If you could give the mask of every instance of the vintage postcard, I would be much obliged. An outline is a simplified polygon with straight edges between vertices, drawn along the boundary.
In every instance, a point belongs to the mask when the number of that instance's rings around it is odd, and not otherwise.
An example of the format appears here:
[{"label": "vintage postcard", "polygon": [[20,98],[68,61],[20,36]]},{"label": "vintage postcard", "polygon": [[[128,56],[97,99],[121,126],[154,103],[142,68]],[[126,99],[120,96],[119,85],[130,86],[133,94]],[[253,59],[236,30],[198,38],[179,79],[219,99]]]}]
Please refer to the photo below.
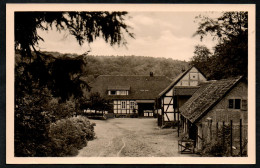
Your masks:
[{"label": "vintage postcard", "polygon": [[6,160],[7,164],[177,164],[252,164],[256,163],[255,123],[255,4],[216,4],[212,5],[200,4],[7,4],[6,8],[7,80],[6,133]]}]

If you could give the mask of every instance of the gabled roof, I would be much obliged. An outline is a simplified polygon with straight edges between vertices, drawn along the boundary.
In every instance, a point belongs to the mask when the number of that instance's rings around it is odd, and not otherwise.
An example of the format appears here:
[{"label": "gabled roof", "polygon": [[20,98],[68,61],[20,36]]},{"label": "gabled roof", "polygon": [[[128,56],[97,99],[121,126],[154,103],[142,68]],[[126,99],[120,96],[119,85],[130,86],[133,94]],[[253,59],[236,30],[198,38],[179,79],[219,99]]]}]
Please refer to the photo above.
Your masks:
[{"label": "gabled roof", "polygon": [[[106,75],[99,75],[93,83],[90,83],[91,88],[92,86],[91,92],[99,92],[103,98],[110,99],[137,99],[141,100],[148,99],[155,99],[159,93],[171,83],[170,79],[164,76],[126,76]],[[126,89],[130,89],[129,94],[130,95],[109,95],[107,94],[108,90],[109,90],[113,89],[111,90],[119,89],[117,90]]]},{"label": "gabled roof", "polygon": [[174,79],[171,84],[167,87],[161,92],[159,93],[159,97],[160,97],[166,93],[167,92],[179,82],[182,78],[184,76],[189,72],[192,67],[182,73],[180,74],[175,78]]},{"label": "gabled roof", "polygon": [[[159,95],[160,98],[162,96],[166,93],[173,87],[187,74],[194,66],[191,66],[190,68],[180,74],[175,78],[174,79],[171,84],[162,91]],[[205,76],[199,69],[195,67],[201,74],[205,77]]]},{"label": "gabled roof", "polygon": [[193,123],[197,121],[204,115],[212,108],[228,93],[232,90],[232,88],[236,86],[238,82],[243,78],[241,76],[236,78],[224,79],[216,81],[209,81],[201,83],[200,87],[187,102],[183,104],[179,110],[184,117]]}]

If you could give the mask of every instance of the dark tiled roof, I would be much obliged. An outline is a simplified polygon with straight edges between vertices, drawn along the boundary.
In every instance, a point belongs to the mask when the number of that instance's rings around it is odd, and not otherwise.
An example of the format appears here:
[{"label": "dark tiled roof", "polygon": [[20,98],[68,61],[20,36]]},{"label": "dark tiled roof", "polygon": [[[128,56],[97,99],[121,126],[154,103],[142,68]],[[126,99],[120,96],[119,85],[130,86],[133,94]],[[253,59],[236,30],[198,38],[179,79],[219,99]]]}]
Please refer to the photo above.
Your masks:
[{"label": "dark tiled roof", "polygon": [[113,91],[118,90],[130,90],[130,86],[108,86],[108,90],[113,90],[111,91],[115,90]]},{"label": "dark tiled roof", "polygon": [[[154,77],[146,76],[123,76],[103,75],[99,75],[93,83],[90,83],[91,88],[92,86],[91,92],[98,92],[102,95],[101,96],[107,99],[155,99],[158,94],[171,83],[170,79],[164,76],[152,76]],[[109,89],[122,88],[128,88],[130,87],[129,95],[107,95],[108,87]]]},{"label": "dark tiled roof", "polygon": [[200,87],[186,103],[179,109],[182,115],[186,118],[193,123],[197,121],[201,117],[205,114],[229,92],[241,79],[243,77],[238,77],[236,78],[228,79],[224,79],[216,81],[212,81],[204,82],[200,85]]},{"label": "dark tiled roof", "polygon": [[190,96],[194,94],[199,88],[199,86],[175,86],[174,89],[175,91],[175,95],[184,96]]}]

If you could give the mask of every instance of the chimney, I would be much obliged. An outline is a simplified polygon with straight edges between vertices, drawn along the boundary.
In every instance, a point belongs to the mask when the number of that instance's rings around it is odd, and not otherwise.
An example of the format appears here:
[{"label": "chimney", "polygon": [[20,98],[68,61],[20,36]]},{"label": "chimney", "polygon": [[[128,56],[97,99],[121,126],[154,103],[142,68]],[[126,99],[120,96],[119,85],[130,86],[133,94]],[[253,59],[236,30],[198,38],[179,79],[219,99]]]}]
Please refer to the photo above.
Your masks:
[{"label": "chimney", "polygon": [[150,72],[150,77],[153,77],[153,72]]},{"label": "chimney", "polygon": [[185,67],[182,67],[182,72],[185,72]]}]

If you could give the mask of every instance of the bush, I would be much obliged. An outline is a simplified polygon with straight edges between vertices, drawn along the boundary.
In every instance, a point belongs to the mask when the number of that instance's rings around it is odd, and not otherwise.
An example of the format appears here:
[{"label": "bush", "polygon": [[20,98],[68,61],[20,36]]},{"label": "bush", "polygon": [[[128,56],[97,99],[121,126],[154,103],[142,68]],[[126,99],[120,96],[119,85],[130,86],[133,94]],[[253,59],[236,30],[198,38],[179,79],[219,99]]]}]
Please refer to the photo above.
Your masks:
[{"label": "bush", "polygon": [[46,156],[46,154],[50,152],[47,141],[49,141],[48,135],[49,125],[53,116],[50,115],[48,111],[49,107],[47,106],[50,96],[48,90],[42,88],[41,92],[34,92],[32,95],[26,94],[21,98],[16,96],[15,119],[15,139],[14,143],[15,147],[15,156]]},{"label": "bush", "polygon": [[[230,126],[228,125],[225,126],[219,129],[218,133],[215,139],[208,143],[204,142],[202,151],[201,152],[202,155],[205,156],[218,156],[220,157],[225,156],[229,156],[230,154],[230,146],[229,148],[231,132],[230,131]],[[224,139],[224,145],[223,142],[223,137]]]},{"label": "bush", "polygon": [[59,120],[65,118],[72,117],[77,111],[78,110],[74,107],[76,106],[75,99],[74,101],[70,100],[68,100],[64,102],[60,103],[58,98],[52,98],[48,103],[49,110],[52,116],[55,116],[55,120]]},{"label": "bush", "polygon": [[65,119],[58,120],[57,122],[51,124],[50,126],[49,135],[51,139],[51,144],[53,152],[50,154],[53,156],[72,156],[77,155],[78,151],[78,149],[80,149],[87,145],[87,141],[89,140],[93,140],[95,136],[94,132],[94,128],[95,124],[91,124],[89,120],[86,118],[82,116],[76,116],[78,117],[73,117]]}]

